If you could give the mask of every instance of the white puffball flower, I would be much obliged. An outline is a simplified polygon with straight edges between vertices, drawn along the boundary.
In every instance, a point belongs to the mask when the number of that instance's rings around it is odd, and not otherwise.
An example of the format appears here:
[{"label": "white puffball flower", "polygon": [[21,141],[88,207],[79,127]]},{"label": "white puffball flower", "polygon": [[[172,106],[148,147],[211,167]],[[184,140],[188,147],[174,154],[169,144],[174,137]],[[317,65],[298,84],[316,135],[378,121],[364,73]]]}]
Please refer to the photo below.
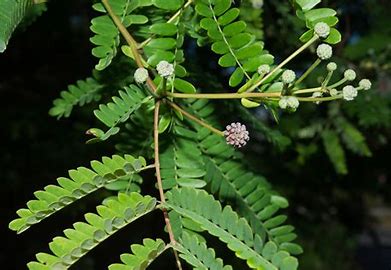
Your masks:
[{"label": "white puffball flower", "polygon": [[344,76],[348,81],[352,81],[356,79],[356,72],[354,70],[350,69],[349,69],[344,72]]},{"label": "white puffball flower", "polygon": [[358,94],[358,92],[356,88],[350,85],[348,85],[344,87],[342,91],[343,93],[343,98],[348,101],[352,101]]},{"label": "white puffball flower", "polygon": [[281,78],[283,83],[288,84],[292,83],[296,78],[296,75],[294,71],[290,70],[285,70],[282,75]]},{"label": "white puffball flower", "polygon": [[141,67],[141,68],[136,69],[136,70],[134,74],[134,78],[136,82],[142,84],[140,83],[145,83],[148,77],[149,77],[148,70],[144,68]]},{"label": "white puffball flower", "polygon": [[286,109],[288,105],[287,99],[288,98],[284,96],[279,100],[279,104],[278,102],[280,108],[282,109]]},{"label": "white puffball flower", "polygon": [[323,22],[320,22],[315,25],[314,30],[315,34],[319,36],[319,37],[326,38],[330,33],[330,29],[329,25]]},{"label": "white puffball flower", "polygon": [[252,3],[253,8],[257,9],[261,9],[262,8],[264,4],[264,0],[253,0],[251,1]]},{"label": "white puffball flower", "polygon": [[167,61],[163,60],[164,61],[160,61],[156,67],[157,71],[159,75],[165,78],[167,78],[173,75],[174,73],[174,68],[173,64],[168,63]]},{"label": "white puffball flower", "polygon": [[317,52],[318,57],[322,60],[326,60],[332,57],[333,51],[331,46],[327,44],[320,44],[317,48],[316,52]]},{"label": "white puffball flower", "polygon": [[372,84],[370,80],[366,79],[362,79],[359,83],[359,87],[363,89],[364,90],[369,90],[372,86]]},{"label": "white puffball flower", "polygon": [[339,94],[339,93],[337,89],[331,89],[330,92],[330,96],[334,97],[335,96]]},{"label": "white puffball flower", "polygon": [[294,110],[296,110],[299,106],[299,102],[297,98],[293,96],[289,96],[287,99],[287,103],[288,107]]},{"label": "white puffball flower", "polygon": [[264,65],[260,65],[258,68],[258,70],[257,70],[260,75],[264,75],[270,72],[270,66],[266,64],[262,64]]},{"label": "white puffball flower", "polygon": [[226,139],[227,144],[233,145],[233,146],[238,148],[242,147],[246,145],[250,138],[249,136],[249,132],[246,130],[246,126],[245,125],[238,122],[236,123],[230,123],[232,124],[226,126],[226,128],[224,132],[224,135]]},{"label": "white puffball flower", "polygon": [[331,62],[327,64],[327,70],[331,72],[331,71],[335,71],[337,68],[337,64],[335,62]]}]

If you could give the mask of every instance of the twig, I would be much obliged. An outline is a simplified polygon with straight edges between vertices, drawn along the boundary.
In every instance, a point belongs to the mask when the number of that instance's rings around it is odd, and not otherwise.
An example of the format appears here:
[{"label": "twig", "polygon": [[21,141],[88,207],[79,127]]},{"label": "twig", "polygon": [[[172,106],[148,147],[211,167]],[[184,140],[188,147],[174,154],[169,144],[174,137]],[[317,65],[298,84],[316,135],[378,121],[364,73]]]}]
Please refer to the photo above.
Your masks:
[{"label": "twig", "polygon": [[278,92],[270,93],[265,92],[261,93],[256,92],[256,93],[252,92],[250,93],[202,93],[196,94],[174,93],[166,93],[167,95],[168,96],[176,98],[184,98],[205,99],[232,99],[251,98],[259,98],[276,97],[280,97],[282,93]]}]

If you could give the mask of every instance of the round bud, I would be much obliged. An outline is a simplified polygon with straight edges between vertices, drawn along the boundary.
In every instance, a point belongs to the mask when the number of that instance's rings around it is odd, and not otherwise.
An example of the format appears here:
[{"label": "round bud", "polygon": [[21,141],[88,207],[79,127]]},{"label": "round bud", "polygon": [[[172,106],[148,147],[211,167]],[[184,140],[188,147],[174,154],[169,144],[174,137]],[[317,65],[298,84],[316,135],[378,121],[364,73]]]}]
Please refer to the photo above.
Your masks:
[{"label": "round bud", "polygon": [[337,64],[334,62],[330,62],[329,64],[328,62],[327,69],[327,70],[331,72],[331,71],[335,71],[337,68]]},{"label": "round bud", "polygon": [[246,145],[250,138],[249,137],[249,133],[246,129],[246,126],[238,122],[236,123],[230,123],[232,124],[226,126],[226,128],[224,132],[224,135],[226,139],[227,144],[233,145],[235,147],[239,148],[245,145]]},{"label": "round bud", "polygon": [[134,74],[134,78],[136,82],[142,84],[140,83],[145,83],[149,75],[148,74],[148,70],[144,68],[140,68],[136,69],[136,70]]},{"label": "round bud", "polygon": [[331,89],[330,92],[330,96],[334,97],[335,96],[339,94],[339,93],[337,89]]},{"label": "round bud", "polygon": [[331,46],[327,44],[320,44],[317,48],[316,52],[317,52],[318,57],[322,60],[326,60],[332,57],[333,51]]},{"label": "round bud", "polygon": [[370,80],[366,79],[362,79],[359,83],[359,87],[363,89],[364,90],[369,90],[372,86],[372,84]]},{"label": "round bud", "polygon": [[344,87],[342,91],[343,93],[343,98],[348,101],[355,100],[353,99],[357,96],[358,92],[356,88],[350,85],[348,85]]},{"label": "round bud", "polygon": [[290,70],[285,70],[282,75],[281,78],[283,83],[288,84],[292,83],[296,78],[296,75],[294,71]]},{"label": "round bud", "polygon": [[257,9],[261,9],[262,8],[264,4],[264,0],[251,0],[253,8]]},{"label": "round bud", "polygon": [[156,67],[157,71],[159,75],[165,78],[167,78],[173,75],[174,73],[174,66],[166,61],[162,60],[164,61],[160,61]]},{"label": "round bud", "polygon": [[318,98],[323,96],[322,92],[314,92],[312,96],[314,98]]},{"label": "round bud", "polygon": [[264,75],[270,72],[270,66],[266,64],[262,64],[264,65],[260,65],[258,68],[258,70],[257,70],[260,75]]},{"label": "round bud", "polygon": [[356,76],[356,72],[354,70],[350,69],[346,70],[344,73],[344,77],[349,81],[351,81],[355,80]]},{"label": "round bud", "polygon": [[282,109],[286,109],[288,105],[287,101],[287,97],[283,96],[279,101],[279,107]]},{"label": "round bud", "polygon": [[319,37],[326,38],[330,33],[330,26],[323,22],[320,22],[315,25],[314,30],[315,34],[319,36]]},{"label": "round bud", "polygon": [[299,106],[299,102],[297,98],[293,96],[289,96],[287,99],[287,101],[288,107],[294,110],[296,110]]}]

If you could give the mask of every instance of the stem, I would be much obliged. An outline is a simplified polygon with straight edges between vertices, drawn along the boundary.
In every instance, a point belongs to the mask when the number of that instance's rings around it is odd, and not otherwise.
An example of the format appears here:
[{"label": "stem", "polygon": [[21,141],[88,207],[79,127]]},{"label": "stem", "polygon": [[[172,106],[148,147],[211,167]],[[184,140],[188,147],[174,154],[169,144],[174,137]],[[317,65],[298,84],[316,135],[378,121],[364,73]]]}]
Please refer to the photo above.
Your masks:
[{"label": "stem", "polygon": [[[114,12],[112,8],[108,2],[108,0],[102,0],[102,2],[105,8],[120,32],[130,47],[135,60],[137,65],[140,69],[144,67],[143,63],[145,62],[142,57],[137,48],[137,42],[127,30],[125,26],[122,23],[122,22]],[[152,91],[156,93],[156,86],[153,82],[151,78],[147,77],[147,84]]]},{"label": "stem", "polygon": [[317,88],[312,88],[297,90],[293,91],[293,94],[302,94],[306,93],[321,92],[327,92],[327,91],[322,89],[322,87],[315,87]]},{"label": "stem", "polygon": [[300,101],[308,102],[325,101],[330,101],[340,99],[342,98],[342,95],[336,95],[338,96],[328,97],[319,98],[305,97],[298,97],[296,98]]},{"label": "stem", "polygon": [[173,93],[167,93],[167,96],[185,99],[185,98],[206,99],[231,99],[252,98],[259,98],[276,97],[280,97],[282,93],[276,92],[274,93],[205,93],[195,94]]},{"label": "stem", "polygon": [[344,78],[334,84],[329,86],[330,90],[331,89],[335,88],[343,84],[348,81],[346,78]]},{"label": "stem", "polygon": [[224,133],[221,131],[208,124],[196,117],[184,110],[179,106],[173,102],[166,100],[167,103],[174,109],[178,111],[184,115],[188,118],[196,122],[202,126],[210,130],[220,136],[224,136]]},{"label": "stem", "polygon": [[[160,168],[159,149],[159,136],[158,125],[159,119],[160,101],[155,102],[154,119],[154,146],[155,162],[155,166],[157,182],[160,198],[161,202],[164,204],[166,201],[163,190],[162,183]],[[163,208],[162,207],[163,214],[170,240],[171,244],[174,245],[176,244],[176,240],[175,240],[171,225],[168,214],[167,209]],[[178,269],[182,270],[182,267],[176,250],[174,250],[174,253]]]},{"label": "stem", "polygon": [[[188,0],[183,6],[183,7],[176,12],[167,22],[167,23],[171,23],[180,16],[184,9],[185,9],[192,4],[194,0]],[[150,37],[140,44],[139,43],[138,49],[141,49],[147,45],[155,36],[156,35],[153,35]]]},{"label": "stem", "polygon": [[318,40],[319,37],[316,35],[314,35],[309,41],[304,44],[298,49],[294,52],[281,63],[276,67],[269,73],[264,77],[253,85],[249,90],[250,91],[252,91],[258,87],[269,78],[276,72],[278,71],[289,62],[298,55],[311,45],[313,43]]},{"label": "stem", "polygon": [[307,70],[296,82],[295,85],[296,83],[296,85],[300,83],[315,69],[321,62],[322,61],[318,58]]}]

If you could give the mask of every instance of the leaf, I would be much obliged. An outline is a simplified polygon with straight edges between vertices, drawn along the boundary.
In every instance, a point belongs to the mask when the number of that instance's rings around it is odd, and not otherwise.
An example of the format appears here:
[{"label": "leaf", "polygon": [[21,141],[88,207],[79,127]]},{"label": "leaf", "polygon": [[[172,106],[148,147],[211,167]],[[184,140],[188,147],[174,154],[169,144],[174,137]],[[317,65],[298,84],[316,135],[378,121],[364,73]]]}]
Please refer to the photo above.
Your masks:
[{"label": "leaf", "polygon": [[324,130],[322,133],[322,137],[324,146],[327,154],[328,154],[329,158],[333,164],[336,171],[340,174],[347,174],[347,167],[346,162],[345,153],[341,145],[340,140],[337,133],[335,131],[331,130]]},{"label": "leaf", "polygon": [[130,249],[132,250],[133,254],[124,253],[120,255],[122,263],[111,264],[108,269],[111,270],[137,269],[144,269],[154,261],[158,257],[165,251],[166,247],[164,241],[160,239],[154,240],[147,238],[143,239],[143,245],[135,244],[131,245]]},{"label": "leaf", "polygon": [[140,157],[137,159],[129,155],[121,156],[115,155],[111,158],[103,157],[102,162],[96,161],[91,162],[92,170],[84,167],[80,167],[75,170],[69,170],[69,178],[61,177],[57,179],[58,185],[49,185],[43,189],[34,193],[36,200],[31,200],[27,203],[28,209],[21,209],[16,212],[20,217],[12,221],[9,225],[10,229],[20,233],[26,230],[31,226],[43,220],[66,206],[99,189],[110,183],[114,183],[118,180],[125,179],[130,179],[131,176],[139,171],[146,166],[144,158]]},{"label": "leaf", "polygon": [[75,85],[69,85],[67,91],[62,91],[60,94],[60,98],[53,100],[53,106],[48,113],[52,116],[57,116],[58,119],[62,117],[69,117],[71,113],[74,106],[77,105],[82,106],[89,103],[100,100],[101,96],[99,92],[102,89],[103,85],[99,83],[93,78],[88,78],[85,80],[78,80]]},{"label": "leaf", "polygon": [[196,269],[202,269],[225,270],[232,270],[232,267],[228,265],[224,266],[222,259],[215,257],[215,251],[212,249],[207,247],[205,243],[201,243],[196,236],[193,236],[188,233],[184,232],[180,240],[181,245],[173,246],[180,254],[179,256],[191,265]]},{"label": "leaf", "polygon": [[187,93],[191,94],[192,93],[196,93],[196,88],[190,83],[182,79],[178,78],[177,77],[174,81],[174,85],[175,89],[183,93]]},{"label": "leaf", "polygon": [[4,52],[7,46],[12,34],[21,21],[33,4],[31,0],[21,0],[17,1],[13,0],[2,0],[0,3],[0,15],[1,13],[0,20],[0,53]]},{"label": "leaf", "polygon": [[176,10],[180,9],[183,4],[184,1],[182,0],[153,0],[153,4],[157,7],[161,9],[172,10]]},{"label": "leaf", "polygon": [[[118,197],[105,200],[104,204],[97,207],[97,214],[87,213],[85,216],[86,222],[76,222],[71,229],[64,230],[64,236],[60,237],[55,237],[49,245],[53,255],[42,253],[36,255],[38,262],[32,262],[28,263],[28,269],[68,269],[77,261],[91,250],[124,227],[141,217],[149,213],[155,209],[156,203],[156,199],[149,196],[144,197],[137,193],[132,193],[128,195],[123,193],[119,193]],[[159,250],[164,249],[164,245],[159,241]],[[150,245],[150,240],[145,241]],[[138,259],[143,257],[138,254]],[[133,245],[133,251],[136,249]]]},{"label": "leaf", "polygon": [[296,0],[296,3],[300,6],[303,11],[308,11],[310,10],[322,1],[320,0]]}]

